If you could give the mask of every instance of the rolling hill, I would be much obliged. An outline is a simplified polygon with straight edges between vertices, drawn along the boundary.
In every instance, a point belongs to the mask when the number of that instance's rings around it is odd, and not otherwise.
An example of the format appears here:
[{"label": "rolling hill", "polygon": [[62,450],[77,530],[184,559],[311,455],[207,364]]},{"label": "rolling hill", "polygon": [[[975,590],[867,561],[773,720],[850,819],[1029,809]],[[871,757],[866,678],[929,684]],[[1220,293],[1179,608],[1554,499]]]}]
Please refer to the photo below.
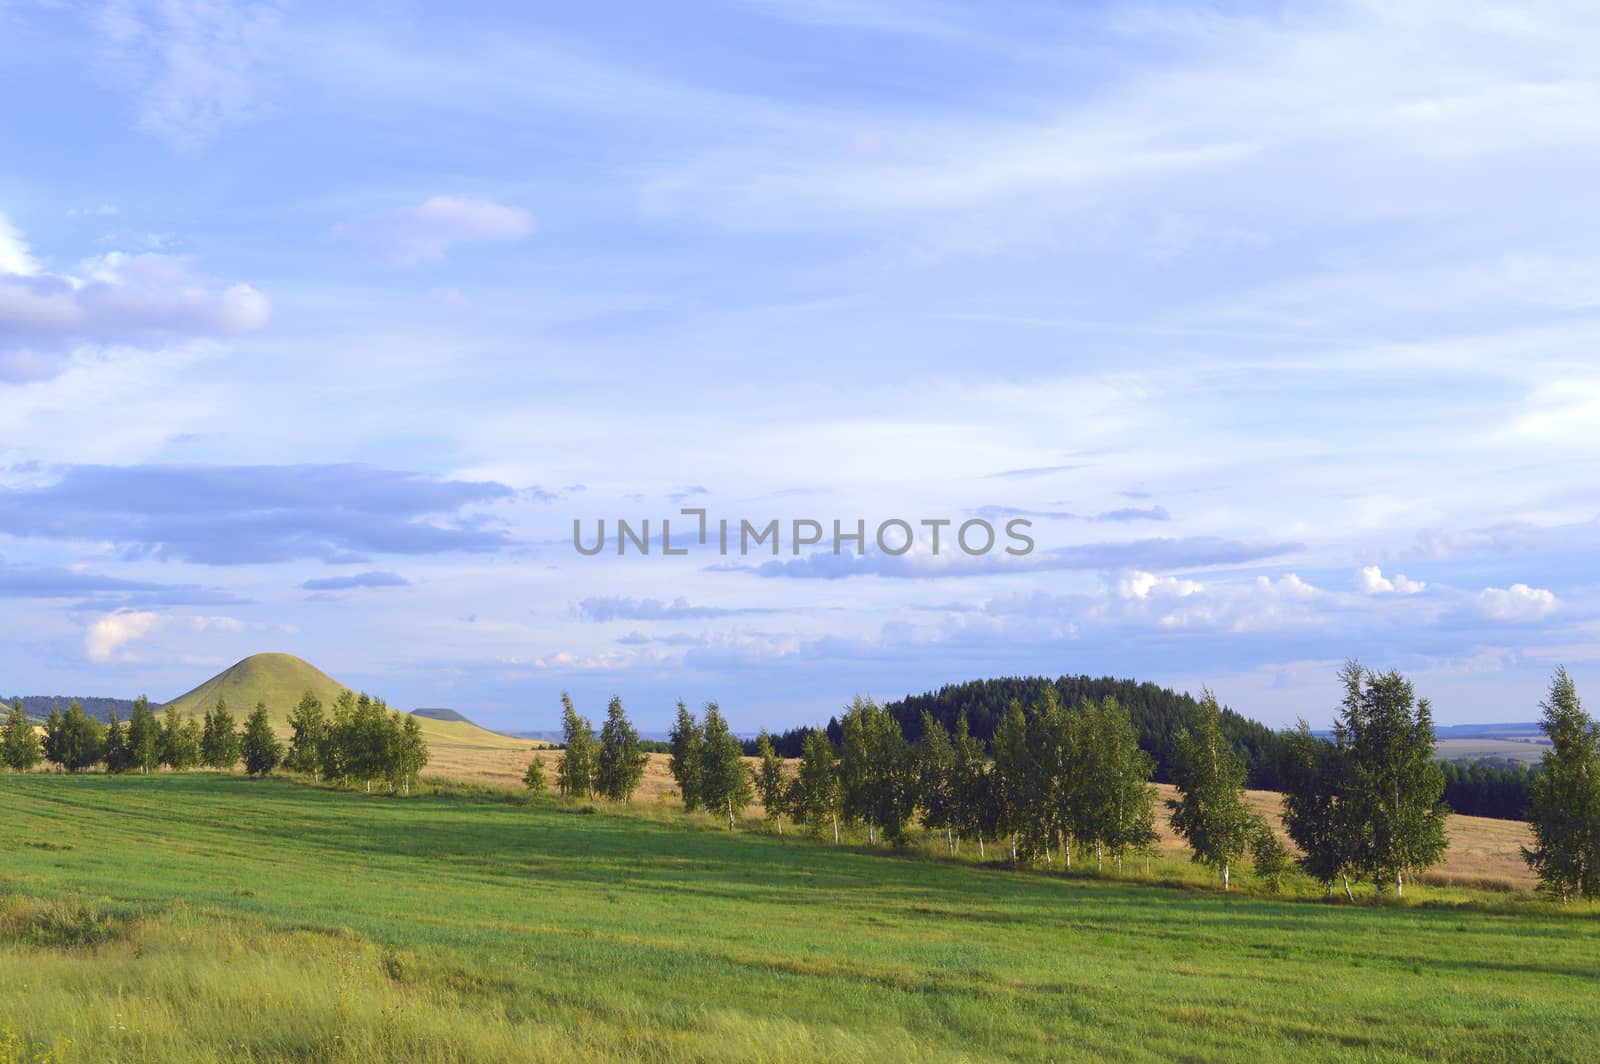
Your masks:
[{"label": "rolling hill", "polygon": [[[166,704],[185,714],[199,715],[214,706],[221,697],[239,719],[253,710],[258,702],[265,703],[277,731],[287,734],[290,714],[306,691],[312,691],[328,708],[347,687],[304,660],[286,653],[262,653],[246,658]],[[434,767],[446,767],[465,751],[488,751],[527,752],[530,743],[483,729],[459,714],[446,721],[425,713],[416,714],[433,755]]]}]

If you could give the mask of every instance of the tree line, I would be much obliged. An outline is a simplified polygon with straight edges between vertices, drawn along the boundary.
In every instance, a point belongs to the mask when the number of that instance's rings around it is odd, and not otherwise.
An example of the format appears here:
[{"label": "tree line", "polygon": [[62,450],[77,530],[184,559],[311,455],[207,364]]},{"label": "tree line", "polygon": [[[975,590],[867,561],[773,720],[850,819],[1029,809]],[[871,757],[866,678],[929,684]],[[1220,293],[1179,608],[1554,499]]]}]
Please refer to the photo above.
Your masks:
[{"label": "tree line", "polygon": [[[780,835],[785,820],[839,844],[843,828],[862,830],[870,845],[905,846],[915,825],[941,837],[951,855],[972,844],[984,860],[994,848],[1005,861],[1071,869],[1073,860],[1093,860],[1096,870],[1153,852],[1156,842],[1155,760],[1142,746],[1132,712],[1112,695],[1067,704],[1047,682],[1032,703],[1013,698],[985,745],[960,713],[950,728],[925,708],[912,738],[889,707],[858,697],[826,727],[808,728],[796,757],[786,758],[765,730],[753,744],[753,768],[716,702],[706,704],[701,718],[679,703],[669,743],[669,767],[684,809],[726,817],[730,830],[757,797]],[[1442,861],[1447,851],[1447,769],[1433,758],[1435,735],[1430,703],[1398,671],[1375,672],[1351,661],[1339,674],[1344,693],[1331,739],[1314,735],[1305,722],[1280,734],[1281,827],[1298,852],[1286,848],[1268,819],[1252,809],[1245,794],[1251,768],[1230,734],[1227,711],[1209,690],[1195,701],[1172,736],[1167,775],[1178,793],[1165,810],[1170,826],[1228,890],[1233,870],[1247,858],[1266,889],[1276,892],[1291,867],[1353,900],[1356,884],[1403,896],[1406,882]],[[1523,853],[1545,890],[1564,899],[1600,895],[1600,735],[1562,669],[1541,708],[1552,749],[1529,784],[1535,845]],[[565,746],[557,765],[557,789],[568,796],[628,801],[640,782],[646,755],[619,699],[613,698],[599,737],[563,694]],[[535,758],[526,783],[535,791],[545,789],[542,764]]]},{"label": "tree line", "polygon": [[53,706],[40,737],[19,700],[12,704],[0,733],[0,763],[15,771],[30,771],[42,762],[75,774],[100,766],[109,774],[146,773],[164,768],[180,772],[202,766],[229,772],[241,763],[249,776],[265,776],[281,768],[348,786],[363,785],[369,792],[375,782],[407,794],[430,756],[417,718],[393,711],[380,699],[345,691],[335,700],[330,713],[309,690],[291,714],[289,743],[277,739],[266,704],[259,703],[240,725],[222,697],[200,718],[184,715],[170,705],[159,718],[144,696],[136,700],[126,722],[114,708],[104,725],[74,701],[65,712]]},{"label": "tree line", "polygon": [[[988,747],[1011,703],[1038,704],[1046,688],[1054,687],[1058,701],[1067,705],[1113,697],[1129,711],[1141,747],[1154,759],[1153,781],[1173,783],[1179,737],[1200,707],[1195,697],[1146,682],[1080,675],[1049,679],[1042,677],[1012,677],[964,682],[888,703],[886,708],[899,722],[908,741],[920,739],[924,713],[953,731],[960,716],[967,716],[969,731]],[[1480,763],[1445,763],[1446,797],[1453,811],[1467,815],[1525,820],[1534,768]],[[1282,765],[1287,751],[1286,736],[1223,705],[1220,711],[1220,729],[1244,764],[1248,789],[1283,791]],[[812,727],[802,725],[771,737],[775,750],[785,758],[799,758]],[[842,728],[836,716],[822,726],[836,745],[841,740]],[[756,739],[744,742],[746,756],[758,755]]]}]

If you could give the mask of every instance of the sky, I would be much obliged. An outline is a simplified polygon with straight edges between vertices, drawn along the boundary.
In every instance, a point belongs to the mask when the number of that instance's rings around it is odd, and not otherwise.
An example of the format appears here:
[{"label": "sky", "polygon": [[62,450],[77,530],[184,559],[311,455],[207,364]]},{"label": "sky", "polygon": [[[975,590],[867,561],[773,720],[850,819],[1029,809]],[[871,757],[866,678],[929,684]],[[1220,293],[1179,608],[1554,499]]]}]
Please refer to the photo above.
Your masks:
[{"label": "sky", "polygon": [[[1600,689],[1600,77],[1600,10],[1590,3],[947,3],[936,0],[721,0],[590,4],[0,3],[0,693],[173,697],[250,652],[289,651],[399,707],[451,706],[494,728],[554,728],[563,689],[594,717],[616,693],[645,731],[665,729],[675,701],[719,701],[739,731],[823,721],[857,693],[888,699],[986,675],[1104,673],[1201,691],[1273,725],[1331,720],[1344,659],[1407,672],[1443,723],[1534,719],[1553,668],[1565,663],[1583,692]],[[673,519],[674,549],[696,520],[868,522],[866,553],[812,546],[662,555],[659,523]],[[956,526],[1029,520],[1029,555],[951,550]],[[574,550],[619,519],[652,525],[651,553]],[[913,526],[910,552],[869,542],[889,519]]]}]

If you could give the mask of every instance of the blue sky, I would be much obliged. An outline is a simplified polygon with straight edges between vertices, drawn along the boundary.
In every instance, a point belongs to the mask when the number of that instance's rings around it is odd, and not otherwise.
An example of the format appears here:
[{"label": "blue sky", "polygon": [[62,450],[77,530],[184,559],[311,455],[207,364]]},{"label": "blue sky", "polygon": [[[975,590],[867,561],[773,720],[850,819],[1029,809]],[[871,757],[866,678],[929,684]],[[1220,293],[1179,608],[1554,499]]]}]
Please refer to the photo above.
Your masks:
[{"label": "blue sky", "polygon": [[[1343,658],[1407,670],[1445,722],[1530,718],[1558,662],[1586,688],[1600,681],[1600,258],[1599,13],[1587,4],[972,4],[877,0],[435,6],[170,3],[0,3],[0,607],[0,691],[173,696],[248,652],[286,649],[401,706],[450,705],[496,727],[552,727],[563,688],[593,710],[619,692],[645,729],[664,728],[673,700],[719,699],[742,730],[822,720],[858,691],[888,698],[982,675],[1088,671],[1200,689],[1272,724],[1330,719]],[[672,517],[685,504],[736,520],[947,518],[1033,513],[1030,563],[929,556],[925,540],[904,558],[579,557],[571,522]]]}]

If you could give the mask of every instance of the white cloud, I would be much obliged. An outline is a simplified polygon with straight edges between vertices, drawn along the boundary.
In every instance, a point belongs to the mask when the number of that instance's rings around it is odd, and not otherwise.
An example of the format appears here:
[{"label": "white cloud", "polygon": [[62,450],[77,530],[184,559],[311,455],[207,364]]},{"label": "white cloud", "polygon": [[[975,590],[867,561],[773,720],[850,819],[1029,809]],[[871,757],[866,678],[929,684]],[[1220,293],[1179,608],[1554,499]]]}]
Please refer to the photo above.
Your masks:
[{"label": "white cloud", "polygon": [[267,295],[247,284],[235,283],[219,290],[190,272],[188,260],[178,256],[113,252],[83,261],[75,274],[42,271],[15,229],[0,215],[0,382],[44,379],[59,374],[71,352],[80,346],[150,348],[199,337],[235,334],[262,328],[271,314]]},{"label": "white cloud", "polygon": [[1146,571],[1135,571],[1119,579],[1117,586],[1118,595],[1126,599],[1132,598],[1145,599],[1155,596],[1187,597],[1204,590],[1203,585],[1196,581],[1168,576],[1160,577]]},{"label": "white cloud", "polygon": [[148,635],[162,619],[159,614],[146,611],[120,611],[101,617],[92,624],[87,635],[86,648],[89,659],[98,662],[109,662],[123,646]]},{"label": "white cloud", "polygon": [[1425,582],[1411,580],[1402,574],[1397,574],[1392,578],[1385,577],[1378,565],[1361,568],[1359,580],[1361,589],[1365,594],[1373,595],[1386,593],[1415,594],[1424,590],[1427,586]]},{"label": "white cloud", "polygon": [[37,272],[38,266],[22,236],[4,212],[0,212],[0,276],[10,275],[23,276],[31,275]]},{"label": "white cloud", "polygon": [[1508,588],[1486,588],[1480,592],[1477,598],[1479,609],[1491,619],[1503,621],[1526,621],[1542,619],[1557,610],[1562,605],[1554,593],[1547,589],[1535,588],[1517,582]]},{"label": "white cloud", "polygon": [[271,46],[280,15],[276,3],[223,3],[212,0],[114,0],[101,10],[95,22],[109,48],[109,67],[136,90],[139,127],[182,148],[198,148],[226,128],[240,123],[260,112],[256,79]]},{"label": "white cloud", "polygon": [[534,218],[528,211],[478,197],[434,196],[417,205],[375,212],[336,228],[335,233],[364,247],[369,253],[393,265],[412,266],[443,259],[451,248],[465,244],[516,240],[532,234],[536,227]]},{"label": "white cloud", "polygon": [[1281,577],[1275,582],[1266,576],[1257,577],[1256,585],[1259,590],[1270,595],[1303,598],[1319,595],[1321,591],[1303,580],[1295,573],[1290,572]]},{"label": "white cloud", "polygon": [[233,633],[262,628],[260,624],[250,624],[225,616],[176,616],[147,611],[121,610],[101,616],[91,625],[86,635],[86,651],[90,660],[100,662],[136,660],[136,656],[124,647],[164,632],[196,633],[211,632]]}]

